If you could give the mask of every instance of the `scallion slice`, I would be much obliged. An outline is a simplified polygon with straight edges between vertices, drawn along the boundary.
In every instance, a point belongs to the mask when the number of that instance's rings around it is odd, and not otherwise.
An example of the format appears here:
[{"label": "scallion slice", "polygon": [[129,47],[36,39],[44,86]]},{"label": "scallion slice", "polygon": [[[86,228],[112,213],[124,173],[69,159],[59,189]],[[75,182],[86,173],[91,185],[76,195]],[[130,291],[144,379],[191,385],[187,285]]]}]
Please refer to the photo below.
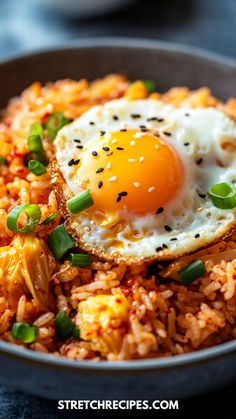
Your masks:
[{"label": "scallion slice", "polygon": [[54,140],[56,136],[58,131],[64,126],[71,122],[68,118],[66,118],[62,112],[56,111],[58,112],[53,112],[47,119],[45,123],[45,126],[48,132],[48,136],[51,141],[53,141]]},{"label": "scallion slice", "polygon": [[28,147],[30,152],[34,152],[38,153],[39,152],[43,152],[43,148],[42,139],[39,135],[35,134],[31,135],[29,135],[27,139]]},{"label": "scallion slice", "polygon": [[30,160],[28,166],[29,170],[34,174],[37,176],[40,176],[44,174],[47,170],[45,166],[40,162],[36,160]]},{"label": "scallion slice", "polygon": [[219,183],[212,186],[211,187],[208,192],[211,199],[211,200],[216,207],[222,209],[232,209],[236,207],[236,187],[231,183]]},{"label": "scallion slice", "polygon": [[153,81],[149,80],[143,80],[143,84],[144,84],[146,89],[149,94],[153,93],[155,90],[155,85]]},{"label": "scallion slice", "polygon": [[0,165],[6,165],[7,163],[6,159],[2,156],[0,156]]},{"label": "scallion slice", "polygon": [[49,215],[42,223],[42,224],[46,225],[53,221],[55,219],[59,217],[59,214],[55,213],[53,213]]},{"label": "scallion slice", "polygon": [[94,202],[91,196],[90,191],[91,190],[86,190],[73,197],[67,201],[67,206],[70,212],[74,215],[90,207],[94,204]]},{"label": "scallion slice", "polygon": [[43,127],[41,123],[37,122],[36,122],[32,124],[31,127],[30,131],[30,135],[39,135],[42,140],[43,138]]},{"label": "scallion slice", "polygon": [[87,254],[81,254],[71,253],[69,257],[70,262],[72,266],[86,267],[91,265],[91,261],[92,261],[91,255]]},{"label": "scallion slice", "polygon": [[74,247],[75,247],[76,243],[72,236],[68,233],[63,224],[57,226],[51,233],[48,238],[48,244],[54,255],[57,260],[60,260],[67,252],[69,250]]},{"label": "scallion slice", "polygon": [[[22,205],[14,207],[8,215],[7,220],[7,226],[9,230],[20,233],[22,234],[31,232],[39,221],[41,217],[41,211],[39,206],[35,204],[25,204],[27,205]],[[18,223],[19,221],[19,217],[24,214],[26,217],[26,222],[24,226],[23,227],[19,227]]]},{"label": "scallion slice", "polygon": [[61,338],[62,339],[66,339],[72,336],[78,339],[80,335],[79,330],[74,324],[70,317],[66,315],[65,311],[60,310],[57,314],[55,318],[55,327],[57,336]]},{"label": "scallion slice", "polygon": [[179,274],[182,281],[185,286],[189,285],[194,281],[199,278],[204,276],[206,272],[206,270],[204,264],[201,260],[196,260],[180,271]]},{"label": "scallion slice", "polygon": [[21,341],[25,343],[30,343],[34,341],[37,337],[38,333],[38,327],[34,325],[28,323],[22,322],[17,322],[13,324],[12,330],[11,332],[14,339]]}]

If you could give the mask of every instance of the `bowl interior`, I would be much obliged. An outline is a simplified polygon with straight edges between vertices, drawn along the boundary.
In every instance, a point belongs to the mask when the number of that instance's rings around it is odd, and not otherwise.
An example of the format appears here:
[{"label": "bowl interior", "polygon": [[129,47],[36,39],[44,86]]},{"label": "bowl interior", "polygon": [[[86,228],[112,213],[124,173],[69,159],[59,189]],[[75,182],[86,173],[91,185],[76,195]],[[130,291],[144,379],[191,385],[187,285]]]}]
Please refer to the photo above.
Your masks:
[{"label": "bowl interior", "polygon": [[131,80],[142,79],[150,79],[155,82],[158,90],[164,91],[173,86],[186,86],[193,88],[208,86],[212,89],[214,94],[223,99],[233,96],[236,80],[236,65],[233,61],[210,54],[198,52],[192,52],[184,47],[151,41],[127,40],[123,39],[107,40],[102,39],[85,41],[69,47],[64,47],[58,50],[53,50],[35,53],[0,63],[0,107],[5,106],[9,98],[18,94],[25,88],[36,80],[43,82],[54,81],[63,78],[86,78],[91,80],[109,73],[118,72],[126,74]]}]

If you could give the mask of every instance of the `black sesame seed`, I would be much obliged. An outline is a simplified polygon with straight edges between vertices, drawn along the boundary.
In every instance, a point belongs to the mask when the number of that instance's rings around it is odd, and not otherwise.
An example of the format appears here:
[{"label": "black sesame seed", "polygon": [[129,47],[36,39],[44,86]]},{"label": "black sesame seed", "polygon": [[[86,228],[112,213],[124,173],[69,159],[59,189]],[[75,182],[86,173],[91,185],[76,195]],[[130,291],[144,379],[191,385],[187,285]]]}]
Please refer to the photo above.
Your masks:
[{"label": "black sesame seed", "polygon": [[171,238],[170,241],[177,241],[178,239],[174,237],[175,238]]},{"label": "black sesame seed", "polygon": [[119,130],[122,132],[126,132],[128,130],[125,128]]},{"label": "black sesame seed", "polygon": [[116,115],[114,115],[113,118],[113,120],[117,121],[118,119],[119,121],[119,117]]},{"label": "black sesame seed", "polygon": [[83,149],[83,145],[79,145],[75,147],[78,149]]},{"label": "black sesame seed", "polygon": [[136,119],[141,117],[141,115],[139,114],[131,114],[131,118]]},{"label": "black sesame seed", "polygon": [[199,197],[203,199],[206,198],[206,194],[199,193],[199,195],[198,193]]},{"label": "black sesame seed", "polygon": [[122,197],[118,194],[116,200],[117,203],[121,201]]},{"label": "black sesame seed", "polygon": [[152,121],[163,122],[165,120],[163,118],[153,117],[149,117],[151,118],[147,118],[148,123],[150,121]]},{"label": "black sesame seed", "polygon": [[196,239],[200,237],[200,234],[198,233],[194,236]]},{"label": "black sesame seed", "polygon": [[103,147],[104,152],[105,151],[109,151],[110,150],[109,147],[105,146],[106,147]]},{"label": "black sesame seed", "polygon": [[164,132],[163,131],[164,135],[169,136],[173,135],[169,132],[165,131]]},{"label": "black sesame seed", "polygon": [[100,181],[98,183],[98,188],[100,189],[102,187],[103,183],[104,182]]},{"label": "black sesame seed", "polygon": [[106,132],[104,131],[100,131],[100,135],[103,136],[104,136]]},{"label": "black sesame seed", "polygon": [[77,143],[81,143],[81,140],[77,139],[73,139],[74,142]]},{"label": "black sesame seed", "polygon": [[164,229],[168,232],[172,231],[172,228],[170,226],[166,225],[165,224]]},{"label": "black sesame seed", "polygon": [[96,173],[100,173],[103,172],[104,168],[100,167],[100,168],[96,170]]},{"label": "black sesame seed", "polygon": [[156,252],[158,252],[164,249],[161,248],[163,247],[157,247],[156,250]]},{"label": "black sesame seed", "polygon": [[184,145],[185,146],[189,146],[190,143],[189,142],[185,142]]},{"label": "black sesame seed", "polygon": [[165,244],[166,243],[162,244],[162,248],[167,249],[169,247]]},{"label": "black sesame seed", "polygon": [[199,165],[203,162],[203,158],[199,158],[196,162],[197,165]]},{"label": "black sesame seed", "polygon": [[99,155],[98,154],[96,151],[92,151],[92,155],[95,156]]},{"label": "black sesame seed", "polygon": [[123,192],[119,192],[118,196],[119,195],[123,197],[128,195],[128,192],[124,191]]},{"label": "black sesame seed", "polygon": [[124,150],[124,148],[120,147],[116,147],[117,150]]},{"label": "black sesame seed", "polygon": [[138,126],[142,129],[146,129],[147,127],[144,125],[140,125]]},{"label": "black sesame seed", "polygon": [[68,166],[72,166],[74,163],[74,159],[73,158],[68,162]]},{"label": "black sesame seed", "polygon": [[189,113],[185,113],[186,118],[187,117],[191,115]]},{"label": "black sesame seed", "polygon": [[161,207],[157,209],[156,214],[160,214],[165,210],[163,209],[165,208]]},{"label": "black sesame seed", "polygon": [[88,123],[91,125],[95,125],[95,122],[91,121]]},{"label": "black sesame seed", "polygon": [[141,132],[147,132],[149,130],[146,128],[140,128]]}]

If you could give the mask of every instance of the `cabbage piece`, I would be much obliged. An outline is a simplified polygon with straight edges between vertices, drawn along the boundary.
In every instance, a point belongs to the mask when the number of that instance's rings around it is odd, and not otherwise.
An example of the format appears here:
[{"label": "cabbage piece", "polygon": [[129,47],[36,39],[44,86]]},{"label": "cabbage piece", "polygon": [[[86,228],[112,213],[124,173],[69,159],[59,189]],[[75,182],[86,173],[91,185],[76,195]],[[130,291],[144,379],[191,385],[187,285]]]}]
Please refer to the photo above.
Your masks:
[{"label": "cabbage piece", "polygon": [[42,239],[36,237],[32,232],[31,234],[17,235],[14,238],[10,246],[0,248],[0,289],[4,296],[8,293],[8,298],[9,306],[15,309],[21,295],[29,292],[36,301],[41,309],[48,310],[53,309],[54,301],[52,293],[49,284],[51,279],[51,275],[56,266],[56,262],[45,243]]}]

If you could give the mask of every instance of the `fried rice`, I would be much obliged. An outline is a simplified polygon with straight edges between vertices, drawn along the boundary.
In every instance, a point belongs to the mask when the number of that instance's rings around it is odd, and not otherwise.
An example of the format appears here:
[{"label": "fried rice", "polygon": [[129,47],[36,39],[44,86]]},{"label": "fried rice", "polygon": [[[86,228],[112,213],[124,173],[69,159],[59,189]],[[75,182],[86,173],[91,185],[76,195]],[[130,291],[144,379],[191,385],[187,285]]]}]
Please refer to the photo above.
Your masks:
[{"label": "fried rice", "polygon": [[[73,266],[66,260],[60,262],[56,261],[47,244],[48,235],[63,221],[59,216],[46,226],[42,222],[52,213],[58,213],[57,201],[51,186],[48,172],[38,177],[30,172],[25,164],[25,158],[28,152],[27,139],[32,123],[39,121],[43,123],[52,112],[61,111],[68,119],[75,119],[92,106],[117,98],[125,97],[131,100],[149,97],[143,81],[131,83],[123,76],[114,74],[89,83],[85,81],[62,80],[42,86],[38,81],[25,90],[20,97],[12,99],[2,113],[0,125],[0,155],[6,159],[7,164],[0,167],[0,339],[33,350],[73,359],[108,360],[124,360],[177,355],[216,345],[236,338],[236,235],[234,231],[219,243],[190,255],[168,262],[143,263],[131,266],[104,261],[94,257],[90,267],[82,268]],[[185,87],[176,87],[163,94],[156,92],[149,96],[177,106],[200,107],[216,107],[236,120],[236,99],[231,99],[226,103],[222,103],[213,96],[207,87],[192,91]],[[7,214],[16,206],[30,203],[39,204],[42,213],[40,222],[31,233],[23,234],[14,233],[7,228]],[[191,262],[200,258],[205,264],[206,274],[187,287],[181,283],[177,272]],[[80,330],[80,337],[63,339],[57,336],[55,328],[55,315],[62,310]],[[27,344],[12,337],[12,326],[14,322],[26,322],[37,326],[38,334],[34,341]],[[54,152],[52,143],[46,136],[42,143],[48,159],[52,157]]]}]

